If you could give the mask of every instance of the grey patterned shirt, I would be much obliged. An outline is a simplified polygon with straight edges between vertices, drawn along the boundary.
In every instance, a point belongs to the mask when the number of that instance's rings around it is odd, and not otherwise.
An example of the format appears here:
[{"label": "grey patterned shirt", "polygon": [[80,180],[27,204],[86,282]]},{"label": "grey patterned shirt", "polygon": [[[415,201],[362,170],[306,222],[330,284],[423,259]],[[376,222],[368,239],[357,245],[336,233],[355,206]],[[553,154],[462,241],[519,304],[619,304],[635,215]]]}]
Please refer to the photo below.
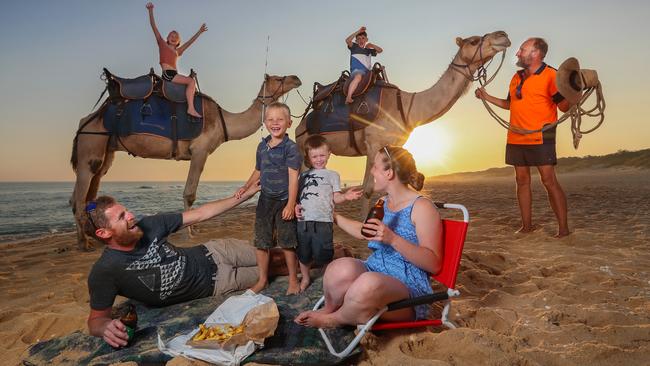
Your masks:
[{"label": "grey patterned shirt", "polygon": [[334,205],[333,196],[334,192],[340,192],[340,177],[338,173],[334,171],[326,169],[311,169],[300,174],[299,182],[299,192],[298,201],[301,205],[303,210],[303,221],[333,222],[333,213]]},{"label": "grey patterned shirt", "polygon": [[167,241],[167,236],[182,227],[182,215],[177,213],[146,216],[137,224],[143,231],[143,236],[132,251],[127,252],[106,248],[99,259],[93,266],[88,278],[91,309],[102,310],[112,306],[116,296],[119,295],[142,302],[149,305],[164,306],[212,295],[213,287],[214,264],[209,261],[202,246],[183,248],[175,247]]}]

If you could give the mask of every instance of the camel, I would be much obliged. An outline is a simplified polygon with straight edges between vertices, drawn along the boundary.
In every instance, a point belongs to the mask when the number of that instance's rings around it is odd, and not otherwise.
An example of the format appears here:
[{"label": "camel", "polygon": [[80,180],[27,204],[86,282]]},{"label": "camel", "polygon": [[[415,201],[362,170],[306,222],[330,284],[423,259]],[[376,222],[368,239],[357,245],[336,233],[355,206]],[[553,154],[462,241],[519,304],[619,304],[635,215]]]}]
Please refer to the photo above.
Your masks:
[{"label": "camel", "polygon": [[[77,226],[77,237],[79,248],[85,250],[93,250],[93,245],[83,231],[85,203],[96,198],[101,178],[109,171],[116,151],[126,151],[140,157],[156,159],[172,159],[173,145],[169,139],[147,135],[136,135],[120,138],[116,148],[109,145],[109,136],[100,134],[91,134],[95,132],[106,132],[103,126],[102,113],[95,112],[81,119],[78,132],[74,139],[71,160],[72,167],[76,174],[76,182],[70,202]],[[190,141],[178,141],[175,160],[191,160],[190,167],[183,195],[185,211],[190,209],[195,200],[198,183],[208,156],[227,140],[240,140],[256,132],[261,126],[261,114],[263,106],[270,104],[291,90],[300,86],[302,81],[296,76],[273,76],[265,75],[265,80],[257,96],[249,108],[239,114],[222,110],[226,133],[224,134],[217,103],[209,97],[204,97],[204,128],[201,135]]]},{"label": "camel", "polygon": [[[371,164],[377,151],[382,147],[387,145],[402,146],[407,140],[412,130],[418,126],[432,122],[447,112],[469,87],[476,71],[498,53],[504,50],[512,44],[504,31],[497,31],[483,36],[475,36],[463,39],[459,37],[455,39],[459,49],[446,71],[434,85],[423,91],[411,93],[389,88],[384,91],[376,120],[364,129],[356,131],[354,136],[358,150],[351,145],[349,131],[324,134],[329,144],[332,153],[339,156],[366,156],[366,164],[363,184],[364,194],[362,198],[362,217],[365,217],[374,183],[370,173]],[[304,141],[308,136],[305,117],[295,130],[296,141],[299,146],[303,146]],[[399,93],[401,95],[405,118],[404,122],[398,108]]]}]

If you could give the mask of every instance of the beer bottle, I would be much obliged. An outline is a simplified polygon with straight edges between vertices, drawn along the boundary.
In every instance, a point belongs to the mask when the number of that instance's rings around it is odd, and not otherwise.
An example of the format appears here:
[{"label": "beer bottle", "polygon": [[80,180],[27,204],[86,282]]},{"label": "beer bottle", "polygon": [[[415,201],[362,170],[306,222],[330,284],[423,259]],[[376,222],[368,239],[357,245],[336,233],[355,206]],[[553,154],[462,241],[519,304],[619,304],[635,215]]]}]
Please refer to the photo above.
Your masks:
[{"label": "beer bottle", "polygon": [[[363,224],[367,223],[369,219],[374,218],[379,220],[383,220],[384,214],[384,198],[380,198],[370,210]],[[373,234],[369,234],[365,232],[362,227],[361,233],[364,237],[369,238],[373,237],[375,235]]]},{"label": "beer bottle", "polygon": [[126,312],[120,317],[120,321],[124,324],[126,328],[126,332],[128,335],[128,341],[127,346],[131,344],[134,336],[135,331],[137,328],[137,316],[136,309],[134,304],[128,304]]}]

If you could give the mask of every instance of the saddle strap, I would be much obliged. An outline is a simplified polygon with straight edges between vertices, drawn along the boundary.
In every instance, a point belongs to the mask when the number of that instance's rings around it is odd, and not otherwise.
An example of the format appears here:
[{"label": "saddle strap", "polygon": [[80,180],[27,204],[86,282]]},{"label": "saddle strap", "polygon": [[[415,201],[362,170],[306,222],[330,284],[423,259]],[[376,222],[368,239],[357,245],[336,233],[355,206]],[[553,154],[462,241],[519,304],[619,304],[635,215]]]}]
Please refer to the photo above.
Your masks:
[{"label": "saddle strap", "polygon": [[217,107],[221,124],[223,130],[224,136],[224,142],[230,141],[229,140],[229,138],[222,109],[220,105],[218,104],[217,103]]},{"label": "saddle strap", "polygon": [[399,110],[402,120],[405,125],[409,125],[408,124],[404,110],[402,98],[400,89],[397,89],[396,97],[397,97],[398,110]]},{"label": "saddle strap", "polygon": [[178,145],[177,147],[178,140],[177,129],[178,119],[176,113],[176,103],[168,99],[168,104],[170,105],[171,117],[170,116],[171,126],[171,131],[172,149],[171,158],[176,159],[177,155]]},{"label": "saddle strap", "polygon": [[108,85],[107,83],[104,89],[100,95],[98,99],[94,105],[92,109],[93,110],[94,110],[100,101],[103,97],[104,95],[108,90]]}]

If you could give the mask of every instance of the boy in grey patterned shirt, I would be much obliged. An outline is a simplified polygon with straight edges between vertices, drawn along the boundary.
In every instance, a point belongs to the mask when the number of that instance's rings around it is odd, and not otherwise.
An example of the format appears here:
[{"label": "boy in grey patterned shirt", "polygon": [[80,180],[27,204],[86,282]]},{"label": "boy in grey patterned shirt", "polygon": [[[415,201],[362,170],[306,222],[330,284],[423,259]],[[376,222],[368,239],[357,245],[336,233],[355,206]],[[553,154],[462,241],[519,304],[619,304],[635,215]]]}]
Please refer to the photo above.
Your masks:
[{"label": "boy in grey patterned shirt", "polygon": [[301,293],[309,286],[311,281],[309,273],[312,264],[325,265],[331,261],[333,256],[333,214],[334,204],[360,198],[362,194],[362,189],[357,187],[342,193],[340,187],[340,178],[337,172],[325,168],[330,155],[330,150],[325,138],[320,135],[312,135],[304,143],[304,157],[305,165],[310,169],[300,174],[298,204],[296,208],[296,215],[299,220],[297,226],[297,234],[298,246],[296,252],[298,256],[302,278],[300,285]]}]

